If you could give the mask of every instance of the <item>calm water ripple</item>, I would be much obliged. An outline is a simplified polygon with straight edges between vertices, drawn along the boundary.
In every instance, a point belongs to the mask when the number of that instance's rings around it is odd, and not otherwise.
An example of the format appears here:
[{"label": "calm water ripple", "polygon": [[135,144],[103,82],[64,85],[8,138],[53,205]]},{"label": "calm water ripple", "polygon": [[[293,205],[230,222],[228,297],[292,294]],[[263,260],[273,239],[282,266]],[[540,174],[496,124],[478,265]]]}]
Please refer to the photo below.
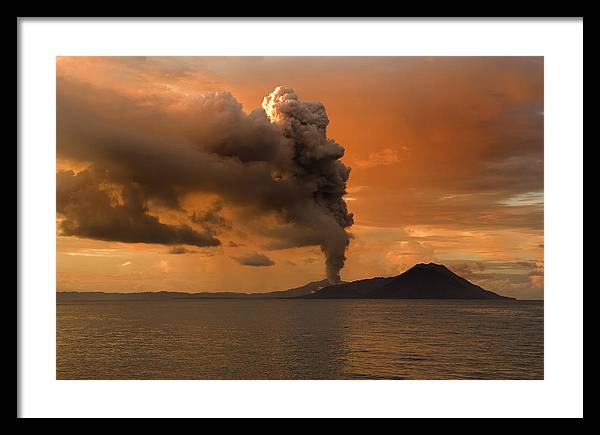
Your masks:
[{"label": "calm water ripple", "polygon": [[64,303],[57,304],[57,379],[543,379],[543,302],[523,301],[345,300],[187,300],[183,301],[136,301]]}]

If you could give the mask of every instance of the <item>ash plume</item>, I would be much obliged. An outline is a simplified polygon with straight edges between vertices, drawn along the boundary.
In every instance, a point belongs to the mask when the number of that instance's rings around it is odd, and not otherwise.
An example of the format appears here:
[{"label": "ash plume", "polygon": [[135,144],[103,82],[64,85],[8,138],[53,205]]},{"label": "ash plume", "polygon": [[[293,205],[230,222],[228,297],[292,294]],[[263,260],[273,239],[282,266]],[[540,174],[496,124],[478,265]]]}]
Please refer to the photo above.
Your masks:
[{"label": "ash plume", "polygon": [[[262,108],[246,113],[240,103],[228,92],[217,92],[196,96],[186,96],[176,102],[150,99],[111,92],[61,76],[57,80],[57,152],[58,158],[87,163],[83,172],[57,171],[57,210],[60,215],[59,227],[63,235],[136,243],[156,243],[168,245],[220,246],[219,233],[239,225],[275,240],[266,248],[277,249],[318,245],[324,253],[328,280],[338,282],[350,236],[346,231],[353,221],[343,199],[350,169],[341,162],[344,149],[325,135],[329,120],[322,104],[301,102],[291,89],[280,87],[264,98]],[[186,195],[199,192],[214,194],[220,198],[208,211],[186,210],[183,205]],[[163,223],[154,209],[169,209],[181,217],[178,224]],[[276,216],[278,225],[259,225],[259,216]],[[220,214],[222,207],[236,210],[234,221],[225,220]],[[120,201],[112,201],[110,192],[113,187],[123,193]]]},{"label": "ash plume", "polygon": [[[327,276],[330,282],[335,283],[340,282],[340,271],[345,261],[345,251],[349,243],[349,237],[345,229],[353,224],[353,217],[348,211],[343,196],[346,192],[346,184],[351,169],[339,160],[344,154],[344,148],[331,139],[327,138],[326,131],[329,121],[324,106],[318,102],[300,102],[293,89],[280,86],[263,99],[262,106],[269,119],[281,128],[283,136],[293,144],[293,160],[297,167],[294,176],[303,184],[313,186],[312,196],[317,209],[296,210],[300,215],[290,217],[301,222],[306,221],[321,225],[323,220],[323,230],[321,234],[320,246],[325,255]],[[313,212],[321,214],[321,216],[309,216]]]}]

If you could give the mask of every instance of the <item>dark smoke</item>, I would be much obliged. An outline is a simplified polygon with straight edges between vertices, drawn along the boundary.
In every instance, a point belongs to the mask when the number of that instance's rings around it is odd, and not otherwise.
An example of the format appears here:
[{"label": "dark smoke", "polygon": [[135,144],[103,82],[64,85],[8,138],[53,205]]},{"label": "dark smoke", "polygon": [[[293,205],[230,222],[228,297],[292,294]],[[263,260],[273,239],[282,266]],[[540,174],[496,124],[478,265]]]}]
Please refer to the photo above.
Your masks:
[{"label": "dark smoke", "polygon": [[[78,174],[62,171],[57,174],[57,209],[61,217],[61,234],[108,240],[176,245],[219,246],[218,232],[237,224],[251,228],[260,214],[278,216],[279,226],[255,229],[275,240],[269,247],[275,249],[319,245],[326,256],[327,277],[333,282],[338,282],[349,240],[346,230],[353,222],[343,198],[350,169],[340,161],[345,150],[326,136],[327,117],[323,104],[300,102],[292,90],[279,87],[264,99],[262,108],[247,114],[230,93],[219,92],[186,99],[171,107],[165,101],[128,97],[109,92],[65,78],[58,78],[57,83],[57,153],[60,158],[89,163],[88,169]],[[182,198],[195,191],[217,194],[222,199],[207,211],[182,209]],[[177,225],[168,225],[152,214],[150,204],[181,212],[188,220]],[[221,208],[229,206],[239,210],[237,221],[229,222],[220,215]],[[122,193],[121,201],[113,201],[105,186],[118,186]]]},{"label": "dark smoke", "polygon": [[[345,261],[345,251],[349,243],[349,237],[345,229],[353,224],[353,217],[348,211],[343,196],[346,192],[346,184],[351,170],[339,160],[344,154],[344,148],[326,136],[326,131],[329,121],[323,105],[317,102],[300,102],[292,89],[279,86],[263,100],[262,106],[270,120],[280,126],[283,134],[293,145],[293,159],[297,167],[294,175],[302,184],[314,186],[312,197],[321,216],[315,217],[306,215],[289,217],[293,220],[309,220],[320,226],[320,220],[333,220],[337,226],[332,226],[330,222],[323,223],[327,231],[321,234],[319,243],[326,257],[326,270],[329,281],[335,283],[340,281],[340,271]],[[313,210],[297,210],[302,214]]]}]

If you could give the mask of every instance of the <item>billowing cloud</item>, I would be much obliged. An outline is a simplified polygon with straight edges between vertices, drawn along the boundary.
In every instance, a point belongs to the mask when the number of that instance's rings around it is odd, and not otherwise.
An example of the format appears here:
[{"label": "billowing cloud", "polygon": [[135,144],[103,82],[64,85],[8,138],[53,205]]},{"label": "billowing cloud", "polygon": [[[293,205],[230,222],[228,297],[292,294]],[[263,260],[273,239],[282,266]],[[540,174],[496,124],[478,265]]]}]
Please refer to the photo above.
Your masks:
[{"label": "billowing cloud", "polygon": [[[343,200],[350,169],[340,161],[345,149],[326,136],[327,116],[322,103],[302,103],[291,89],[279,87],[264,99],[262,108],[246,114],[238,101],[228,92],[209,93],[184,99],[174,106],[151,100],[107,92],[100,92],[91,86],[59,77],[57,85],[57,110],[58,154],[60,158],[91,162],[89,168],[81,172],[61,171],[57,174],[58,212],[63,218],[60,224],[62,234],[105,240],[179,245],[214,246],[221,245],[216,233],[232,225],[220,214],[224,204],[249,210],[255,215],[266,214],[275,215],[281,226],[293,230],[270,232],[280,247],[318,245],[325,254],[327,275],[331,281],[338,281],[350,238],[345,229],[353,223]],[[220,198],[208,211],[200,212],[184,210],[183,199],[195,191],[215,194]],[[175,225],[161,222],[151,211],[151,205],[187,214],[187,221]],[[115,200],[105,186],[113,187],[122,193]]]},{"label": "billowing cloud", "polygon": [[100,240],[136,243],[185,244],[199,246],[216,246],[221,243],[209,233],[196,231],[187,225],[168,225],[160,222],[158,217],[150,214],[146,205],[145,193],[141,187],[131,184],[123,186],[120,201],[111,197],[110,193],[101,187],[110,180],[105,173],[94,170],[85,170],[76,174],[72,171],[59,171],[57,175],[57,211],[65,217],[60,222],[61,235],[86,237]]},{"label": "billowing cloud", "polygon": [[[301,102],[291,88],[277,87],[273,92],[264,98],[262,106],[270,120],[280,127],[285,138],[293,144],[294,177],[305,186],[312,186],[312,201],[299,207],[292,207],[288,210],[287,221],[297,223],[301,223],[301,227],[308,229],[307,240],[317,240],[325,255],[327,276],[330,282],[339,282],[340,269],[344,266],[346,249],[349,243],[349,236],[345,229],[353,224],[353,216],[348,211],[343,197],[346,193],[346,184],[351,170],[339,160],[344,154],[344,148],[325,135],[329,121],[323,104],[315,102],[311,103]],[[296,245],[300,245],[297,232],[294,237]]]},{"label": "billowing cloud", "polygon": [[241,256],[231,257],[241,265],[250,266],[261,267],[266,266],[270,266],[275,264],[273,260],[261,253],[255,252],[251,252]]}]

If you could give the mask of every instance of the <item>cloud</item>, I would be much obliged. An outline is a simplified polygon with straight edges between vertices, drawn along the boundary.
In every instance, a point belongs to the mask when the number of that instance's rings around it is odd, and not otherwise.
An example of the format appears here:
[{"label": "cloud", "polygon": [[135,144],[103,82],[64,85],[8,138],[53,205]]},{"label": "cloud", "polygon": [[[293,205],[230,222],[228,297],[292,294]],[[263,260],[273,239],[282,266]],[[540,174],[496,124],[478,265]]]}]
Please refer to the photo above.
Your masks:
[{"label": "cloud", "polygon": [[519,297],[536,298],[540,297],[540,289],[543,289],[543,262],[528,260],[515,260],[511,261],[495,260],[482,261],[476,260],[450,260],[445,262],[451,270],[463,277],[485,288],[505,294],[510,295],[518,295]]},{"label": "cloud", "polygon": [[168,225],[160,222],[159,218],[149,213],[145,200],[145,191],[133,183],[123,186],[119,203],[101,186],[109,180],[104,172],[93,170],[85,170],[76,174],[72,171],[58,171],[57,176],[57,212],[64,216],[59,225],[61,235],[91,238],[100,240],[136,243],[187,244],[198,246],[217,246],[221,243],[209,233],[196,231],[187,225]]},{"label": "cloud", "polygon": [[203,227],[206,232],[215,233],[223,229],[227,229],[231,228],[231,223],[220,214],[223,208],[223,201],[215,201],[211,207],[207,210],[202,212],[193,212],[189,219],[194,223]]},{"label": "cloud", "polygon": [[434,251],[432,247],[426,244],[412,240],[396,242],[393,248],[388,251],[386,255],[386,259],[387,263],[395,267],[398,272],[402,272],[408,269],[417,263],[426,263],[434,260]]},{"label": "cloud", "polygon": [[[276,215],[278,221],[294,228],[293,232],[273,232],[282,246],[320,246],[325,255],[327,274],[331,281],[339,281],[339,272],[344,264],[349,237],[345,229],[354,222],[343,199],[350,169],[340,161],[345,149],[325,135],[328,119],[323,104],[301,102],[292,90],[280,87],[264,98],[263,107],[246,114],[238,101],[229,92],[217,92],[182,98],[178,106],[164,105],[160,99],[147,99],[98,89],[60,75],[57,80],[57,150],[59,158],[92,163],[83,172],[60,171],[57,175],[59,212],[66,218],[60,223],[62,234],[115,241],[205,246],[218,246],[217,232],[231,225],[219,214],[224,205],[250,210],[253,216],[264,214]],[[220,199],[209,211],[189,213],[182,205],[186,195],[198,192],[216,194]],[[165,224],[150,211],[150,205],[189,215],[187,221],[176,225]],[[122,190],[122,201],[116,201],[102,188],[107,185]]]},{"label": "cloud", "polygon": [[368,169],[380,166],[386,166],[398,163],[400,159],[398,151],[390,148],[386,148],[373,153],[370,153],[367,159],[362,160],[360,159],[354,160],[353,165],[354,166],[361,169]]},{"label": "cloud", "polygon": [[499,203],[510,207],[531,206],[542,206],[544,201],[543,192],[525,192],[504,199]]},{"label": "cloud", "polygon": [[231,257],[241,265],[250,266],[260,267],[265,266],[270,266],[275,264],[274,261],[265,255],[257,252],[253,252],[237,257]]},{"label": "cloud", "polygon": [[77,252],[67,252],[66,254],[70,256],[74,256],[95,257],[102,257],[111,256],[115,255],[115,249],[83,249]]},{"label": "cloud", "polygon": [[541,261],[536,262],[533,268],[529,274],[529,280],[532,286],[536,288],[544,288],[544,264],[543,260],[539,260]]},{"label": "cloud", "polygon": [[[511,188],[500,181],[486,192],[470,191],[454,192],[448,189],[407,189],[387,188],[363,194],[354,194],[357,198],[353,206],[361,216],[361,221],[376,226],[385,227],[397,225],[400,221],[404,226],[432,226],[475,231],[482,230],[492,231],[504,229],[522,229],[542,231],[544,224],[543,204],[534,204],[514,206],[500,204],[507,196],[503,188]],[[521,168],[527,178],[527,169]]]},{"label": "cloud", "polygon": [[184,246],[174,246],[165,253],[172,255],[178,255],[191,254],[200,255],[204,257],[211,257],[217,254],[223,252],[211,247],[200,249],[191,249]]},{"label": "cloud", "polygon": [[171,248],[170,248],[168,252],[169,254],[180,255],[190,253],[196,252],[191,250],[190,250],[182,246],[175,246]]}]

